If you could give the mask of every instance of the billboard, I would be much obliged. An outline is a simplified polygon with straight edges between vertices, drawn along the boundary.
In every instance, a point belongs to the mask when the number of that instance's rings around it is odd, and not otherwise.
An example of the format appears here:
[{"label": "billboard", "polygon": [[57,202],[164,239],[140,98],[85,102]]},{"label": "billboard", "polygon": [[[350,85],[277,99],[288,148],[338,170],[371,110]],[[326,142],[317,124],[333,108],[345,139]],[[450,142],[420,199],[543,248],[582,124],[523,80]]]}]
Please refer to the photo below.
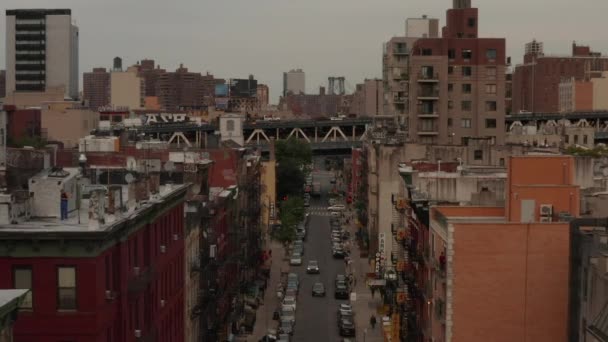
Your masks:
[{"label": "billboard", "polygon": [[228,95],[228,85],[226,84],[219,84],[215,85],[215,96],[218,97],[227,97]]},{"label": "billboard", "polygon": [[257,80],[252,78],[247,79],[230,79],[230,97],[236,97],[247,98],[256,97],[257,93]]}]

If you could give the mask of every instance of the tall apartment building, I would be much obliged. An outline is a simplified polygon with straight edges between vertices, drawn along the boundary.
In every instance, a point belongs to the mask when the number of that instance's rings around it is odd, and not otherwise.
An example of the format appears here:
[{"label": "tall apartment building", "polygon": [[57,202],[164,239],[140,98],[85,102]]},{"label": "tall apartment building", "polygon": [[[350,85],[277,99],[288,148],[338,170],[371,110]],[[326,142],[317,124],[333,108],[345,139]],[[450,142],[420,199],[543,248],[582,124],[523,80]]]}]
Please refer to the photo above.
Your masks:
[{"label": "tall apartment building", "polygon": [[79,44],[78,27],[72,24],[71,9],[20,9],[6,11],[6,93],[16,92],[44,92],[50,87],[64,87],[66,97],[77,99],[79,94],[78,49]]},{"label": "tall apartment building", "polygon": [[130,67],[125,71],[113,71],[110,75],[110,104],[115,107],[126,107],[130,109],[139,109],[145,107],[145,80],[140,76],[137,67]]},{"label": "tall apartment building", "polygon": [[161,69],[159,65],[155,67],[155,61],[151,59],[143,59],[139,64],[139,74],[144,78],[145,84],[145,96],[148,97],[153,96],[157,96],[156,92],[157,90],[156,85],[159,79],[162,74],[166,73],[166,69]]},{"label": "tall apartment building", "polygon": [[6,71],[4,70],[0,70],[0,98],[4,98],[6,93]]},{"label": "tall apartment building", "polygon": [[542,42],[534,41],[526,44],[523,64],[517,65],[513,75],[513,112],[558,112],[560,108],[559,92],[560,82],[564,79],[587,80],[603,76],[601,72],[608,71],[608,56],[603,56],[599,53],[591,51],[590,47],[572,44],[572,52],[571,56],[561,55],[545,55]]},{"label": "tall apartment building", "polygon": [[89,107],[96,110],[101,107],[106,106],[110,103],[110,73],[104,68],[95,68],[90,72],[83,73],[83,100],[87,101]]},{"label": "tall apartment building", "polygon": [[269,88],[267,85],[263,84],[258,84],[257,87],[257,91],[256,95],[258,102],[259,108],[263,109],[267,108],[269,104]]},{"label": "tall apartment building", "polygon": [[174,72],[168,72],[160,75],[156,84],[156,96],[158,96],[161,107],[165,110],[171,111],[185,108],[192,109],[196,109],[200,108],[204,105],[205,89],[213,94],[214,90],[214,85],[212,90],[210,83],[206,88],[202,87],[205,83],[204,78],[200,73],[191,72],[180,63],[180,67]]},{"label": "tall apartment building", "polygon": [[504,143],[505,91],[506,58],[504,38],[478,38],[478,9],[471,7],[470,1],[454,0],[454,7],[447,11],[447,24],[442,31],[442,38],[422,38],[415,41],[409,60],[409,108],[406,124],[410,141],[433,144],[460,144],[469,137],[490,137],[498,144]]},{"label": "tall apartment building", "polygon": [[539,341],[568,342],[570,312],[569,307],[571,247],[571,232],[569,220],[579,214],[580,196],[578,186],[574,184],[575,164],[571,156],[546,156],[511,157],[508,163],[508,177],[505,191],[506,207],[457,207],[440,206],[432,208],[430,214],[430,232],[427,246],[430,268],[428,325],[432,340],[449,342],[472,341]]},{"label": "tall apartment building", "polygon": [[294,69],[283,74],[283,97],[290,93],[295,95],[306,94],[305,81],[305,72],[301,69]]},{"label": "tall apartment building", "polygon": [[430,18],[424,16],[421,18],[408,18],[406,21],[406,29],[405,36],[391,38],[383,47],[383,58],[382,62],[383,66],[383,105],[382,114],[395,115],[400,116],[400,122],[405,125],[405,119],[409,111],[409,60],[412,47],[416,40],[423,37],[430,38],[439,38],[439,23],[438,19]]},{"label": "tall apartment building", "polygon": [[363,84],[358,84],[355,92],[353,95],[350,105],[350,114],[353,114],[357,116],[367,116],[384,115],[384,102],[383,81],[380,79],[366,79]]}]

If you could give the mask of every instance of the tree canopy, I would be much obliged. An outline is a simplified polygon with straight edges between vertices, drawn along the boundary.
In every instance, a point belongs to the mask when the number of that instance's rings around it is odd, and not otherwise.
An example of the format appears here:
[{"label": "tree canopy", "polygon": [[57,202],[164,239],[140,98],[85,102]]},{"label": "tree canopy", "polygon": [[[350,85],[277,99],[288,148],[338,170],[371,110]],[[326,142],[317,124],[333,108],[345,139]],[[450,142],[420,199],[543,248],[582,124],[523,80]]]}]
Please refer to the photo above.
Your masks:
[{"label": "tree canopy", "polygon": [[280,140],[276,144],[276,158],[278,163],[277,170],[277,195],[281,198],[288,196],[297,196],[302,194],[306,176],[310,170],[308,170],[308,166],[312,161],[312,151],[307,143],[296,139]]}]

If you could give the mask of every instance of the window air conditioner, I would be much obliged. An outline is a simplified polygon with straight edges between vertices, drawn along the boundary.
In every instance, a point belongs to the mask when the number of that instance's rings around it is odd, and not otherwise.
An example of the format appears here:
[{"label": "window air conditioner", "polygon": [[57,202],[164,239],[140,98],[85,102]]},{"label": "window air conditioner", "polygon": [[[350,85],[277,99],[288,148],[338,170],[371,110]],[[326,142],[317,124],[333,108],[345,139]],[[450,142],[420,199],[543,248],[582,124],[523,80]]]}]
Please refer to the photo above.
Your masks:
[{"label": "window air conditioner", "polygon": [[553,214],[553,208],[551,204],[541,204],[540,207],[540,216],[552,216]]}]

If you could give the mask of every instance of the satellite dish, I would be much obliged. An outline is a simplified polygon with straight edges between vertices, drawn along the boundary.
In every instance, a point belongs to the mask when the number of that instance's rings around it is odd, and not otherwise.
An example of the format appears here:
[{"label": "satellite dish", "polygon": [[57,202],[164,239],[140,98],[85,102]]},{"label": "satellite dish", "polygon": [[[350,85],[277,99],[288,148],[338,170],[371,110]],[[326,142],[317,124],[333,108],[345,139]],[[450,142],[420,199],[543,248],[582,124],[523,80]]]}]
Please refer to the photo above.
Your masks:
[{"label": "satellite dish", "polygon": [[164,165],[164,170],[170,173],[174,171],[175,171],[175,166],[173,162],[171,161],[167,161]]},{"label": "satellite dish", "polygon": [[135,181],[135,177],[130,173],[127,173],[124,178],[126,183],[129,184],[130,184]]}]

